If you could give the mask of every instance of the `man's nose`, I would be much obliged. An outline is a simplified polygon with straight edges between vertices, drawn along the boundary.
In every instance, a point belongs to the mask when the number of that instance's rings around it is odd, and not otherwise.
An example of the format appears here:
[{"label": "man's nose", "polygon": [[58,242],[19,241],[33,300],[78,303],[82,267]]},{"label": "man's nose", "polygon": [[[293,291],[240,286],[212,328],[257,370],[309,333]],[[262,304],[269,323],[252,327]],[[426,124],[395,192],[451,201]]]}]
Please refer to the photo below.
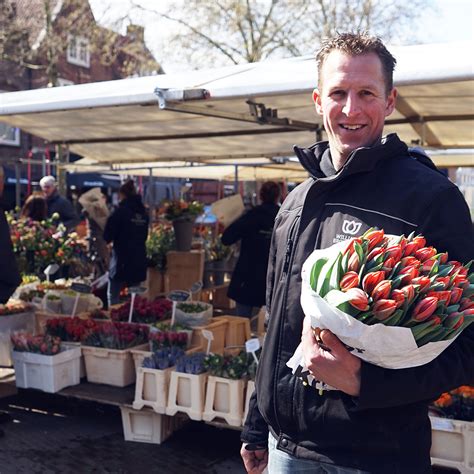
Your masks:
[{"label": "man's nose", "polygon": [[359,113],[359,99],[355,93],[351,92],[349,92],[346,97],[346,100],[344,105],[342,111],[346,116],[350,116],[355,115],[358,111]]}]

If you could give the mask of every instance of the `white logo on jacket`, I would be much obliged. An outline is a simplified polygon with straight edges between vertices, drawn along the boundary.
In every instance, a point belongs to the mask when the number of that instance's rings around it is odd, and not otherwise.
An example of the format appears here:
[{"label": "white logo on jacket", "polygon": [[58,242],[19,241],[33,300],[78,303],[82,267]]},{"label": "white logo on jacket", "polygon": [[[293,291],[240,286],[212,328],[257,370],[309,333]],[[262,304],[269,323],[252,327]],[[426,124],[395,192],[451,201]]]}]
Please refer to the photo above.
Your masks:
[{"label": "white logo on jacket", "polygon": [[353,220],[352,221],[346,220],[344,220],[343,223],[342,228],[342,232],[346,234],[354,235],[358,233],[360,231],[362,224],[361,222],[357,222]]}]

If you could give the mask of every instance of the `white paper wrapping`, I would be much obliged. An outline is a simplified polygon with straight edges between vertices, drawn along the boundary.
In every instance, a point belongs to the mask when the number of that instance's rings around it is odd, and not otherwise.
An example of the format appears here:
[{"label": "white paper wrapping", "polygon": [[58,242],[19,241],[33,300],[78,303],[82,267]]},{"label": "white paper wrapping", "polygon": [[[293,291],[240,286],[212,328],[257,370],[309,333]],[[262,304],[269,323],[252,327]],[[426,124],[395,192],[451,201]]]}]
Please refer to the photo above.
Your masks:
[{"label": "white paper wrapping", "polygon": [[[366,325],[336,308],[332,307],[321,297],[312,290],[310,284],[310,272],[315,261],[323,257],[331,259],[347,247],[348,242],[341,242],[327,249],[315,250],[304,263],[302,271],[302,281],[301,304],[305,315],[311,317],[311,323],[314,328],[328,329],[333,333],[346,345],[353,354],[368,362],[381,367],[392,369],[415,367],[429,363],[451,344],[455,338],[445,341],[431,342],[421,347],[418,347],[410,329],[402,327],[386,326],[382,324]],[[286,365],[292,369],[293,374],[301,375],[308,383],[315,385],[314,379],[304,367],[304,361],[300,345]],[[315,388],[330,389],[327,385],[317,383]],[[308,380],[304,378],[308,375]]]}]

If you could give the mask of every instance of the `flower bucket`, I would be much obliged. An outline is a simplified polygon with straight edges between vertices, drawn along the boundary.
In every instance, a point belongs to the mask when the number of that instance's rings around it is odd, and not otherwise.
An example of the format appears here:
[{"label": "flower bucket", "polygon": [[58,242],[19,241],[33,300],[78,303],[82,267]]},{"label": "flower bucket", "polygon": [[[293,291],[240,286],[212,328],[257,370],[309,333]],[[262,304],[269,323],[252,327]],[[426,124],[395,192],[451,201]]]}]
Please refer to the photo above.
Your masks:
[{"label": "flower bucket", "polygon": [[177,219],[173,221],[173,226],[175,234],[176,249],[179,251],[190,251],[191,249],[192,238],[194,221],[187,219]]},{"label": "flower bucket", "polygon": [[219,286],[224,284],[225,271],[227,262],[224,260],[213,261],[213,276],[214,286]]},{"label": "flower bucket", "polygon": [[211,262],[206,262],[204,267],[203,278],[203,288],[209,288],[213,286],[213,263]]}]

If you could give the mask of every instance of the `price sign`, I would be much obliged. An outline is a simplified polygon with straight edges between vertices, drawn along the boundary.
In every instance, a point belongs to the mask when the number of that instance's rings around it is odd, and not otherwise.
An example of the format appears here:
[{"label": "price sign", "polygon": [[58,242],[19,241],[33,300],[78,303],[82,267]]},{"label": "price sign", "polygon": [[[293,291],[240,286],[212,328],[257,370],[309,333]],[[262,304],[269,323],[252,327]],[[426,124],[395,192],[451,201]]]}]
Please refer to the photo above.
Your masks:
[{"label": "price sign", "polygon": [[249,353],[251,353],[256,363],[258,364],[258,359],[256,355],[256,351],[261,347],[260,340],[257,338],[254,338],[247,340],[245,344],[246,350]]},{"label": "price sign", "polygon": [[202,281],[198,281],[194,283],[193,284],[189,290],[191,294],[198,293],[203,287],[203,283]]},{"label": "price sign", "polygon": [[133,287],[129,287],[128,290],[130,293],[141,294],[143,294],[147,289],[146,287],[140,286],[131,286]]},{"label": "price sign", "polygon": [[48,283],[50,280],[50,276],[56,273],[59,269],[59,265],[55,264],[50,264],[45,268],[44,273],[46,275]]},{"label": "price sign", "polygon": [[213,332],[208,330],[202,329],[201,331],[204,338],[207,339],[208,342],[207,347],[206,354],[209,354],[210,352],[211,344],[214,339],[214,337]]},{"label": "price sign", "polygon": [[72,283],[71,288],[74,291],[78,293],[86,294],[90,294],[92,290],[92,288],[90,285],[83,283]]},{"label": "price sign", "polygon": [[181,290],[175,290],[168,293],[167,298],[173,301],[179,302],[183,302],[189,300],[191,294],[187,291]]}]

